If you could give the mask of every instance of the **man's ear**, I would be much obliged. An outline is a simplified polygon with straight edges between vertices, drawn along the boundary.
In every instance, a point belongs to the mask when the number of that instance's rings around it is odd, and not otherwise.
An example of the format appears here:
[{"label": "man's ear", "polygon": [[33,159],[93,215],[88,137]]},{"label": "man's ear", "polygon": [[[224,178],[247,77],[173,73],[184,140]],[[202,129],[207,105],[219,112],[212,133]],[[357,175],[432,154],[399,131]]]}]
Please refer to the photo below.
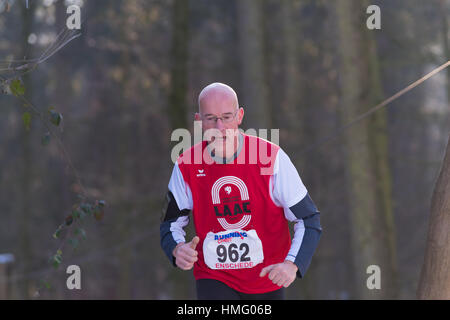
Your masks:
[{"label": "man's ear", "polygon": [[238,124],[240,125],[242,122],[244,115],[244,111],[243,107],[240,107],[238,113]]}]

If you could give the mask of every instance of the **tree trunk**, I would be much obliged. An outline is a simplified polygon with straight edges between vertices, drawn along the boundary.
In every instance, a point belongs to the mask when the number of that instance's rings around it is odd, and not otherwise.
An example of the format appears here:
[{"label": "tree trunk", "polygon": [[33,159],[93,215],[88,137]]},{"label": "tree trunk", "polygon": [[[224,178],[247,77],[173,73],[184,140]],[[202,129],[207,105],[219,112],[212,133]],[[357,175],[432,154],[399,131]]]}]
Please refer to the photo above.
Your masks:
[{"label": "tree trunk", "polygon": [[[186,100],[187,92],[188,70],[189,42],[189,0],[174,0],[173,6],[172,27],[171,76],[171,84],[169,96],[169,120],[172,130],[179,128],[188,128]],[[172,280],[172,290],[173,296],[170,298],[177,299],[181,298],[187,287],[186,275],[177,272],[173,269],[170,276]]]},{"label": "tree trunk", "polygon": [[[280,109],[273,113],[282,113],[282,130],[286,132],[280,132],[281,137],[287,151],[300,149],[300,141],[304,140],[297,138],[305,136],[303,121],[301,114],[301,82],[299,57],[300,53],[297,37],[300,31],[295,16],[295,7],[292,0],[280,1],[283,36],[284,71],[283,96],[280,105]],[[299,164],[298,159],[299,152],[288,153],[295,164]]]},{"label": "tree trunk", "polygon": [[[26,274],[31,271],[32,251],[30,235],[31,235],[31,215],[32,217],[31,203],[33,203],[33,194],[31,189],[33,178],[33,153],[30,134],[34,125],[30,125],[30,132],[23,127],[19,129],[20,135],[20,142],[22,147],[22,151],[20,183],[20,212],[18,216],[18,243],[19,249],[18,260],[19,272]],[[28,43],[28,38],[32,30],[34,13],[36,4],[30,4],[27,9],[25,3],[20,3],[21,9],[21,15],[23,23],[21,43],[22,45],[20,59],[29,59],[33,58],[31,48]],[[20,295],[21,299],[28,299],[30,296],[30,282],[26,276],[19,285]],[[25,93],[28,99],[32,99],[32,82],[29,73],[22,78],[25,89]],[[23,110],[21,105],[18,110]]]},{"label": "tree trunk", "polygon": [[[118,100],[118,110],[117,114],[121,115],[118,122],[117,135],[117,149],[116,164],[118,169],[116,172],[116,181],[123,187],[120,198],[118,197],[116,205],[117,209],[116,222],[119,227],[117,231],[118,237],[123,242],[127,241],[131,236],[130,224],[133,220],[134,213],[133,204],[128,191],[133,189],[132,178],[132,173],[133,169],[129,155],[133,153],[132,136],[132,131],[136,124],[137,119],[131,115],[138,114],[138,111],[133,110],[134,106],[129,104],[124,94]],[[127,300],[132,298],[132,256],[130,248],[126,246],[122,246],[117,252],[118,262],[117,296],[121,299]],[[126,91],[131,86],[130,71],[133,67],[129,51],[123,51],[120,56],[120,64],[124,71],[120,84]],[[124,19],[121,31],[118,35],[123,43],[130,43],[127,32],[130,28]],[[127,3],[123,3],[120,7],[122,12],[128,13]]]},{"label": "tree trunk", "polygon": [[[392,177],[389,164],[388,149],[387,120],[387,114],[386,109],[379,110],[368,119],[368,128],[369,150],[372,165],[376,179],[375,187],[376,191],[377,203],[376,210],[379,212],[378,227],[385,232],[378,235],[384,238],[382,242],[386,245],[385,250],[382,250],[383,260],[387,262],[383,269],[384,289],[390,298],[395,298],[398,296],[397,261],[394,218],[392,198]],[[374,32],[363,27],[364,32],[365,46],[368,71],[368,79],[367,88],[368,94],[365,106],[370,107],[379,103],[383,100],[383,91],[380,72],[381,73],[377,51],[377,44],[374,36]],[[370,5],[368,1],[364,0],[361,8],[366,8]]]},{"label": "tree trunk", "polygon": [[[391,205],[390,200],[390,176],[387,163],[387,140],[382,131],[386,121],[381,114],[370,121],[363,121],[349,129],[346,133],[349,193],[351,229],[357,297],[364,299],[389,298],[395,297],[395,291],[391,286],[394,280],[395,260],[395,247]],[[373,39],[366,37],[364,18],[354,12],[365,12],[361,3],[351,0],[343,0],[336,3],[337,9],[339,44],[341,67],[342,104],[340,113],[343,124],[349,122],[372,106],[380,94],[373,96],[366,94],[372,90],[380,90],[379,77],[373,67],[377,65]],[[376,265],[380,267],[381,273],[381,289],[368,289],[366,282],[369,275],[365,272],[370,265]]]},{"label": "tree trunk", "polygon": [[242,81],[240,97],[241,97],[240,103],[244,105],[245,114],[244,121],[246,129],[251,128],[255,129],[271,127],[271,115],[268,97],[268,90],[266,82],[265,71],[263,23],[263,1],[245,0],[236,1],[238,22],[239,38],[239,55],[241,58],[241,77]]},{"label": "tree trunk", "polygon": [[188,54],[189,18],[189,0],[174,0],[173,9],[172,25],[173,27],[172,33],[171,70],[171,80],[169,96],[169,104],[168,108],[169,119],[173,130],[177,128],[187,128],[187,118],[186,97],[188,88],[187,83],[188,78],[187,73]]},{"label": "tree trunk", "polygon": [[450,135],[449,137],[446,152],[439,176],[437,181],[435,187],[431,202],[431,212],[430,216],[426,250],[417,293],[418,299],[450,299],[450,197]]}]

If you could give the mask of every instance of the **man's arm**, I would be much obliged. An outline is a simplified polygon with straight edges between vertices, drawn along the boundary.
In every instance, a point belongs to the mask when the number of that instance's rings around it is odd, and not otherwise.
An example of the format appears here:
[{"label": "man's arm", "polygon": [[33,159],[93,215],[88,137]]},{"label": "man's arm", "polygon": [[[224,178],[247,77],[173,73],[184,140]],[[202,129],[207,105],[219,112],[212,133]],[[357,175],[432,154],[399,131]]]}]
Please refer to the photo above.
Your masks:
[{"label": "man's arm", "polygon": [[270,280],[279,286],[283,286],[287,287],[295,280],[295,276],[302,278],[305,274],[309,266],[321,235],[322,230],[319,218],[320,213],[309,196],[308,193],[302,200],[295,205],[289,208],[285,208],[285,216],[290,221],[295,221],[294,231],[294,235],[289,252],[284,262],[268,266],[262,269],[260,276],[262,277],[268,274]]},{"label": "man's arm", "polygon": [[320,213],[308,193],[304,198],[296,204],[287,209],[285,207],[285,214],[288,220],[297,222],[294,228],[294,236],[291,247],[286,259],[294,263],[298,267],[297,276],[302,277],[304,276],[309,266],[320,239],[322,231],[320,223]]},{"label": "man's arm", "polygon": [[192,208],[192,196],[190,191],[184,180],[181,172],[177,164],[175,164],[169,184],[169,190],[166,197],[167,205],[164,218],[160,225],[160,236],[161,246],[166,255],[175,267],[176,263],[175,256],[173,255],[174,251],[178,244],[185,243],[185,233],[184,228],[189,224],[189,215]]},{"label": "man's arm", "polygon": [[185,242],[185,234],[184,228],[189,224],[189,218],[190,210],[185,209],[181,210],[179,209],[177,204],[171,191],[168,191],[166,198],[168,202],[165,216],[163,220],[160,225],[160,236],[161,246],[163,250],[174,266],[175,266],[175,258],[173,255],[174,250],[177,245]]},{"label": "man's arm", "polygon": [[279,149],[274,167],[274,174],[271,181],[272,182],[271,195],[275,203],[279,206],[284,208],[285,216],[288,221],[295,222],[294,231],[294,235],[289,252],[284,262],[267,267],[262,270],[261,277],[269,273],[269,277],[275,284],[287,286],[295,279],[295,275],[303,278],[308,268],[320,238],[322,230],[319,218],[320,214],[308,193],[296,169],[288,157],[281,148]]}]

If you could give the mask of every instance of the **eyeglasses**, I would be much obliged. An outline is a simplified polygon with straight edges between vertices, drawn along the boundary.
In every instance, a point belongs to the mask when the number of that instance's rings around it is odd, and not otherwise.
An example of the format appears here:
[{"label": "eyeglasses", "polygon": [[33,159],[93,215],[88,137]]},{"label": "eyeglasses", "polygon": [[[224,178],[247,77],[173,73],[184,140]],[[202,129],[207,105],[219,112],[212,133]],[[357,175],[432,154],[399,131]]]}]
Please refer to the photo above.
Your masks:
[{"label": "eyeglasses", "polygon": [[206,116],[203,120],[210,124],[214,124],[218,122],[216,121],[219,119],[221,119],[223,123],[228,123],[232,122],[236,115],[239,110],[238,108],[233,114],[229,113],[226,114],[221,117],[219,117],[211,115]]}]

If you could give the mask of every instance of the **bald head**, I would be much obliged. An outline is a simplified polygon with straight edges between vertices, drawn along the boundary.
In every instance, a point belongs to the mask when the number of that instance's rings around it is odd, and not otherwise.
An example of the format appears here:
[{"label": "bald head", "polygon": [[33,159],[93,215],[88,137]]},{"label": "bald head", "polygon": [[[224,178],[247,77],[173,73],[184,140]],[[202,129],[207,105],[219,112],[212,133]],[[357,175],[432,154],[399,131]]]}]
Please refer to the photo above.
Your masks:
[{"label": "bald head", "polygon": [[238,109],[238,100],[236,92],[229,86],[222,83],[217,82],[209,85],[204,88],[199,95],[198,100],[199,108],[199,112],[202,114],[205,108],[210,109],[215,106],[220,110],[224,108],[229,109],[233,111]]}]

